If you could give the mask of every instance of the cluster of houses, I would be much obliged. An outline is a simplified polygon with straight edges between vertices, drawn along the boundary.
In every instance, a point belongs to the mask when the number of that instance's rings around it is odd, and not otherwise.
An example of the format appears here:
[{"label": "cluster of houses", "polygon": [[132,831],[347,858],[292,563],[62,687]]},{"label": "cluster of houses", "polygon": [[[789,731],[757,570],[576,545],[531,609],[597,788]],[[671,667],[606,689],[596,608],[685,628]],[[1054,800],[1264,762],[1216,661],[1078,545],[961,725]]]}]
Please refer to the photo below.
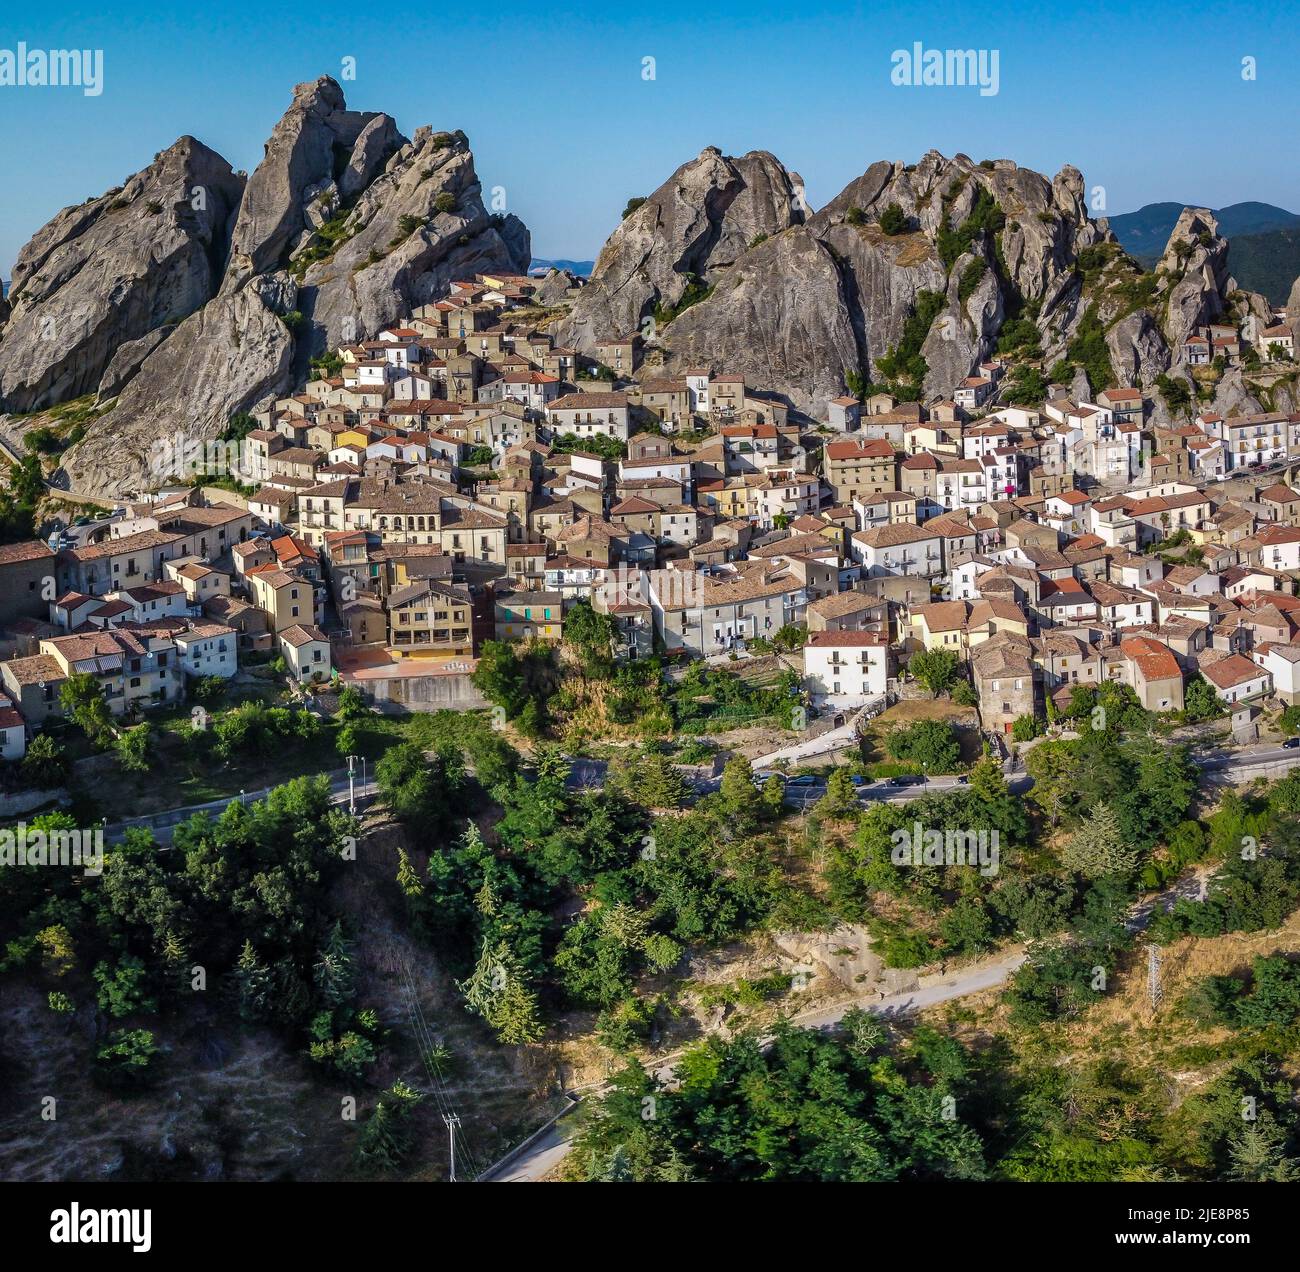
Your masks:
[{"label": "cluster of houses", "polygon": [[[949,648],[968,664],[986,729],[1006,732],[1018,717],[1067,700],[1073,685],[1122,680],[1157,712],[1181,709],[1186,678],[1198,673],[1234,708],[1271,696],[1300,701],[1300,599],[1300,496],[1268,471],[1300,459],[1300,415],[1202,416],[1186,426],[1148,427],[1142,391],[1112,388],[1080,402],[1056,385],[1039,407],[996,405],[1004,367],[989,361],[947,401],[907,404],[885,394],[831,400],[823,427],[792,419],[783,402],[736,375],[701,366],[674,378],[653,375],[637,337],[601,339],[592,358],[558,345],[537,325],[533,279],[480,275],[369,338],[342,344],[302,389],[257,413],[224,472],[157,472],[164,493],[125,504],[76,540],[0,546],[0,741],[10,759],[59,707],[59,689],[71,674],[95,673],[115,714],[183,700],[194,678],[236,676],[242,661],[279,657],[297,682],[354,682],[372,698],[447,705],[487,640],[560,641],[571,607],[583,600],[612,620],[616,657],[732,657],[804,628],[803,672],[814,699],[845,707],[883,696],[912,651]],[[1167,540],[1189,563],[1170,566],[1148,549]]]}]

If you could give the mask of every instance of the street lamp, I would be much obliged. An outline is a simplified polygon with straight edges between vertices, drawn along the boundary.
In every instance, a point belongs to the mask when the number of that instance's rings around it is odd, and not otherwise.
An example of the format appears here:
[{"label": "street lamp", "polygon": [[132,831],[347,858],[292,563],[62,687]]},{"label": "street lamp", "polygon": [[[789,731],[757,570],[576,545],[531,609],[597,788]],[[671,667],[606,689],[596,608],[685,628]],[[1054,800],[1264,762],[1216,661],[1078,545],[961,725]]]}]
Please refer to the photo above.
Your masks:
[{"label": "street lamp", "polygon": [[355,816],[356,810],[355,781],[355,763],[359,757],[350,753],[346,758],[348,766],[349,786],[349,813]]}]

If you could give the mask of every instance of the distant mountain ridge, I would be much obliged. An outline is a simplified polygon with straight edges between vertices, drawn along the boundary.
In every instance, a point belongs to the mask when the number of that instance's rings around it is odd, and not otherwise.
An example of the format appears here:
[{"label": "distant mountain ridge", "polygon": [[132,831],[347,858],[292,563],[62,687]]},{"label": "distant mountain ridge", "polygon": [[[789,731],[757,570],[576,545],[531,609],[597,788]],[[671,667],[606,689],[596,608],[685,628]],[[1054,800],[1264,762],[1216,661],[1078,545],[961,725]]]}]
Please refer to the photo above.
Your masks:
[{"label": "distant mountain ridge", "polygon": [[566,270],[578,277],[589,277],[596,263],[592,260],[578,261],[561,258],[551,259],[533,257],[529,269],[529,273],[553,270]]},{"label": "distant mountain ridge", "polygon": [[[1286,302],[1292,282],[1300,272],[1300,215],[1267,203],[1246,200],[1215,211],[1220,235],[1229,240],[1231,269],[1241,286],[1265,295],[1274,305]],[[1147,205],[1134,212],[1108,217],[1110,228],[1124,248],[1146,268],[1155,266],[1184,207],[1201,205],[1161,202]]]},{"label": "distant mountain ridge", "polygon": [[[1160,257],[1183,208],[1205,206],[1197,203],[1160,202],[1146,205],[1136,211],[1108,217],[1109,227],[1127,251],[1138,257]],[[1219,224],[1219,233],[1226,238],[1300,226],[1300,215],[1267,203],[1248,201],[1212,210]]]}]

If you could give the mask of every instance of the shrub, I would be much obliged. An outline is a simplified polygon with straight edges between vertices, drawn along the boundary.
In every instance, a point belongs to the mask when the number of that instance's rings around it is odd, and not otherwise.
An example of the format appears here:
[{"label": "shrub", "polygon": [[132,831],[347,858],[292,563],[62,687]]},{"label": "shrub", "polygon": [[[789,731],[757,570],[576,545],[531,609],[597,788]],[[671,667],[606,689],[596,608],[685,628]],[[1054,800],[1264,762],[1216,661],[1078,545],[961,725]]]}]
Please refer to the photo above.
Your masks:
[{"label": "shrub", "polygon": [[904,232],[907,228],[907,219],[900,206],[896,203],[892,203],[884,209],[879,222],[882,232],[890,236],[894,236]]}]

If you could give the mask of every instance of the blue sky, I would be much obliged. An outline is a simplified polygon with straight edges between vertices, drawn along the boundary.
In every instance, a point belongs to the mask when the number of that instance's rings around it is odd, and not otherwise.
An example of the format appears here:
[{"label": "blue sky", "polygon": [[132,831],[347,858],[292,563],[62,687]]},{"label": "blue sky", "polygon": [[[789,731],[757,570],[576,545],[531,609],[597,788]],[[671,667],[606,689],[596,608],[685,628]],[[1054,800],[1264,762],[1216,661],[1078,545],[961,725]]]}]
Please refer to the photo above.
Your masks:
[{"label": "blue sky", "polygon": [[[295,82],[341,71],[343,57],[356,58],[356,80],[343,84],[351,107],[388,110],[408,135],[421,123],[467,131],[484,187],[505,186],[509,208],[529,223],[538,256],[593,257],[630,196],[647,193],[707,144],[731,153],[767,148],[804,177],[812,204],[819,207],[877,158],[914,160],[928,148],[980,158],[1007,157],[1051,175],[1067,161],[1081,168],[1089,185],[1103,185],[1113,214],[1166,198],[1220,205],[1252,198],[1300,210],[1300,168],[1294,163],[1296,23],[1281,5],[1138,3],[994,5],[777,4],[716,0],[713,8],[673,0],[558,10],[500,0],[479,17],[458,7],[316,3],[282,15],[268,5],[229,0],[223,10],[158,3],[122,4],[112,14],[73,2],[46,18],[32,10],[4,24],[0,48],[102,48],[105,90],[92,98],[73,88],[0,87],[0,160],[8,177],[0,210],[0,271],[6,278],[20,245],[59,208],[115,186],[182,134],[191,132],[240,168],[252,170]],[[1001,91],[990,98],[963,87],[902,88],[890,84],[891,52],[920,40],[928,48],[998,49]],[[1244,56],[1257,58],[1257,80],[1241,79]],[[654,81],[641,78],[644,57],[656,58]]]}]

